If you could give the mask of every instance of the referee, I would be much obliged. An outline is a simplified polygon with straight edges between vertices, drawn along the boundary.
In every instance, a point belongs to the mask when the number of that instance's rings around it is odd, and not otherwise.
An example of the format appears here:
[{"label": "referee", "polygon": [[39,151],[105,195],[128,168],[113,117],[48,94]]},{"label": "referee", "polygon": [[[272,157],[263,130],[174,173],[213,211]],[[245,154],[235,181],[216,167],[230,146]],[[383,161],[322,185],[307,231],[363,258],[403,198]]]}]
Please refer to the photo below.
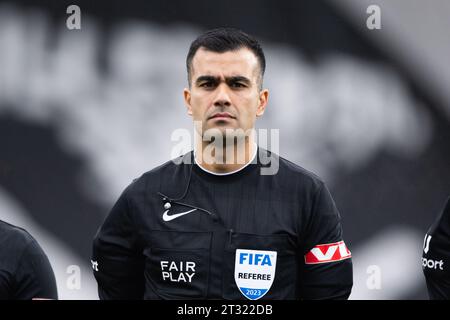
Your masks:
[{"label": "referee", "polygon": [[256,118],[263,115],[268,99],[268,90],[262,88],[265,63],[264,51],[253,37],[239,30],[228,28],[218,28],[200,35],[191,45],[186,61],[189,87],[183,91],[187,112],[193,119],[197,138],[193,151],[153,169],[132,182],[122,193],[94,238],[92,262],[100,299],[347,299],[352,289],[352,269],[351,254],[344,242],[340,215],[324,182],[315,175],[291,162],[257,146],[253,136]]}]

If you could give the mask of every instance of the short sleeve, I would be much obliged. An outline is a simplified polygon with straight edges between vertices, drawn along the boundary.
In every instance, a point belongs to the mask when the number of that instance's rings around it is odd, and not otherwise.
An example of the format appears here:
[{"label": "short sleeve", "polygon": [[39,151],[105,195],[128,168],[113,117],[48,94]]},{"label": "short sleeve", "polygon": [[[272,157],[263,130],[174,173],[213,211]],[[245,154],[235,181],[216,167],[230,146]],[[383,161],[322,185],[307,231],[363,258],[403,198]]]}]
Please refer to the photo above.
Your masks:
[{"label": "short sleeve", "polygon": [[144,259],[137,243],[137,235],[138,231],[135,227],[131,218],[131,213],[127,198],[127,189],[119,198],[111,210],[104,222],[99,229],[93,241],[93,252],[91,261],[95,279],[98,284],[98,291],[100,299],[104,300],[115,299],[113,300],[126,299],[143,299],[145,283],[144,276]]},{"label": "short sleeve", "polygon": [[299,295],[301,299],[346,299],[349,297],[353,283],[351,253],[348,249],[343,239],[343,231],[341,223],[341,217],[333,199],[327,187],[322,182],[314,196],[311,207],[310,220],[306,229],[303,244],[303,250],[299,264],[300,268]]},{"label": "short sleeve", "polygon": [[58,299],[56,282],[53,270],[48,258],[42,249],[36,241],[32,239],[23,252],[19,261],[17,269],[14,275],[15,282],[14,297],[15,300],[48,299]]}]

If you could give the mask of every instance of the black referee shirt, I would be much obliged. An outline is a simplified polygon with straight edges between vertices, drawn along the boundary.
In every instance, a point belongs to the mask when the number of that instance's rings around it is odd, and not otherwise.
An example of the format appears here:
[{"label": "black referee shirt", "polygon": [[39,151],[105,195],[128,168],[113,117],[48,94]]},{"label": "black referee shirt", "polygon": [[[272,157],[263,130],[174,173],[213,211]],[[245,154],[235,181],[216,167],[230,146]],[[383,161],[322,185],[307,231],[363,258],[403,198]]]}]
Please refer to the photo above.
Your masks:
[{"label": "black referee shirt", "polygon": [[[340,216],[328,189],[318,177],[302,168],[259,147],[257,159],[240,171],[227,175],[215,175],[207,172],[194,163],[193,151],[180,158],[193,164],[176,164],[170,161],[144,174],[127,187],[115,204],[94,238],[92,263],[101,299],[344,299],[349,296],[352,286],[352,269],[351,254],[344,244]],[[275,159],[279,163],[276,175],[261,175],[261,169],[273,166]]]},{"label": "black referee shirt", "polygon": [[25,230],[2,221],[0,221],[0,300],[28,300],[41,298],[42,299],[57,299],[57,289],[54,274],[48,259],[42,249],[33,237]]},{"label": "black referee shirt", "polygon": [[447,201],[446,205],[434,223],[427,232],[424,241],[422,260],[422,266],[426,281],[428,291],[430,299],[450,299],[450,197]]}]

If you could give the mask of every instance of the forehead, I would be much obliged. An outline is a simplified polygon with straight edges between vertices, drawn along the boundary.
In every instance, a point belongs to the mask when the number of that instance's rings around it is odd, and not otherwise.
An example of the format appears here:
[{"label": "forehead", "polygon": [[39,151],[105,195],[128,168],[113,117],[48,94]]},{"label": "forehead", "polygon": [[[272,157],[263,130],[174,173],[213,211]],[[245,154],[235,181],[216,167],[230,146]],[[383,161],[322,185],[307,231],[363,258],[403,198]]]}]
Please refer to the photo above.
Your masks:
[{"label": "forehead", "polygon": [[220,75],[229,76],[241,75],[250,78],[256,74],[259,66],[257,58],[253,52],[246,48],[242,48],[237,50],[220,53],[209,51],[203,48],[199,48],[192,60],[193,78],[195,78],[201,75],[205,75],[220,76]]}]

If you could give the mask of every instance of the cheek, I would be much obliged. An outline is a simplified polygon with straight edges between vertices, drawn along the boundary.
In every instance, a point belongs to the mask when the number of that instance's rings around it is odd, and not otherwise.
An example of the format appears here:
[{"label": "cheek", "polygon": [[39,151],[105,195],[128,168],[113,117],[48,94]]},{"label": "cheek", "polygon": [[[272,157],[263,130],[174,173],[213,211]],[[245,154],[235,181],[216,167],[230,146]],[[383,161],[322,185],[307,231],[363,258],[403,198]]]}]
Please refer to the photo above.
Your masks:
[{"label": "cheek", "polygon": [[240,97],[241,100],[240,103],[243,107],[241,110],[242,114],[249,118],[255,117],[258,108],[259,102],[259,97],[258,97],[254,95],[250,95],[246,96]]},{"label": "cheek", "polygon": [[192,94],[191,99],[191,104],[193,115],[198,116],[202,116],[205,112],[208,106],[208,98],[204,95]]},{"label": "cheek", "polygon": [[239,110],[240,126],[247,129],[253,127],[255,123],[256,119],[256,115],[258,106],[258,100],[257,102],[253,96],[241,100],[240,108],[238,108]]}]

